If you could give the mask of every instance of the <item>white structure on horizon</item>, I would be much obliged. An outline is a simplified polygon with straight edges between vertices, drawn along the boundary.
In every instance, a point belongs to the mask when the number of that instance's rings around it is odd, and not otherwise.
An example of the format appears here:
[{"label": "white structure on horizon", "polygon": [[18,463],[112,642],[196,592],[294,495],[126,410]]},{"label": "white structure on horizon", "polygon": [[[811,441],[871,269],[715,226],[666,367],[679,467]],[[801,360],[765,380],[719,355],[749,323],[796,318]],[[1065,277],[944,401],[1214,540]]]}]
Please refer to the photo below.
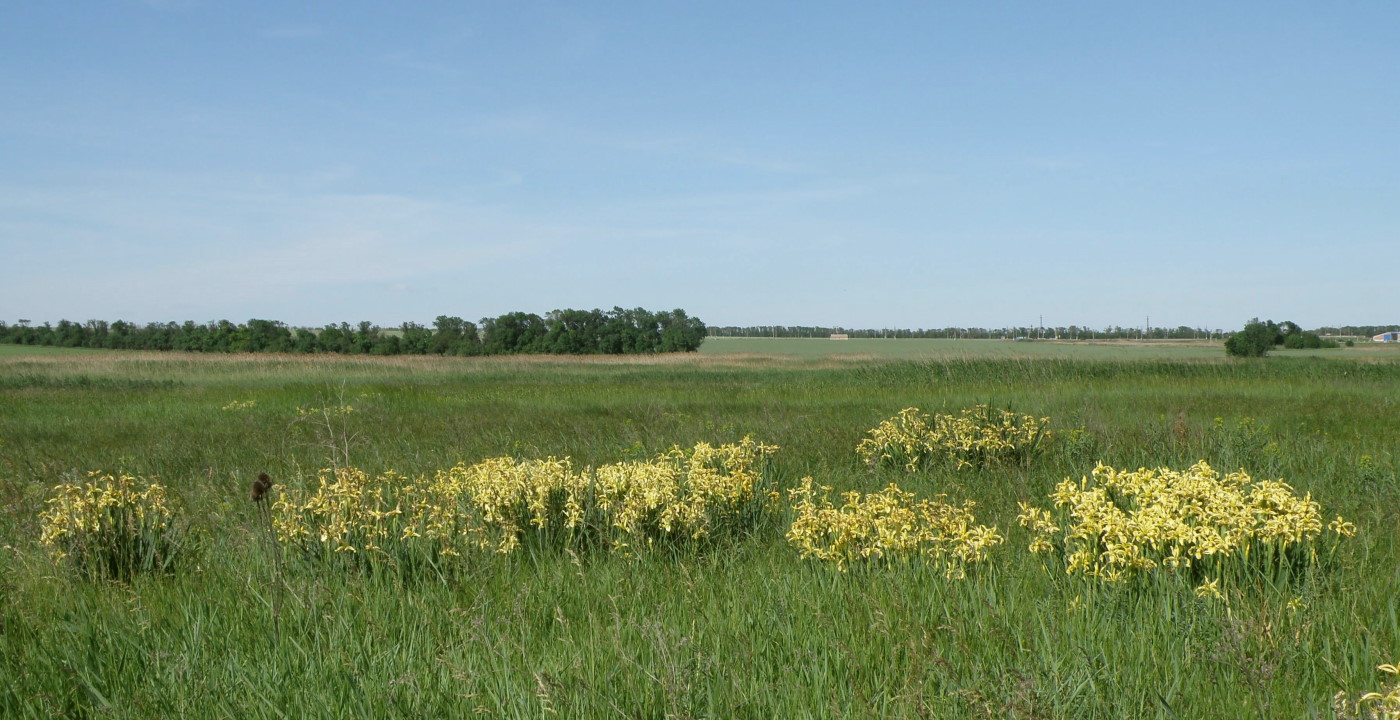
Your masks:
[{"label": "white structure on horizon", "polygon": [[1400,331],[1390,331],[1373,336],[1371,341],[1384,343],[1391,342],[1400,342]]}]

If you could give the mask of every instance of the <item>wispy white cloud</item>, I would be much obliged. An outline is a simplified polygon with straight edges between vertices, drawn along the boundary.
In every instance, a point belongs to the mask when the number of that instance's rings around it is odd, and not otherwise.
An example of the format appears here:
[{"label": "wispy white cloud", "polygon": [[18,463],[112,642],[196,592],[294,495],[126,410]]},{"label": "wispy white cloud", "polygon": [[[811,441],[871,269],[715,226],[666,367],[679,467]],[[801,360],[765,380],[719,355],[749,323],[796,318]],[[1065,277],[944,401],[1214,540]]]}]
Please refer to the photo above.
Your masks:
[{"label": "wispy white cloud", "polygon": [[[434,278],[488,274],[500,263],[513,264],[546,251],[572,230],[529,222],[498,210],[465,203],[444,203],[391,194],[335,194],[239,187],[175,190],[144,185],[121,191],[109,187],[74,195],[70,190],[13,192],[0,189],[0,208],[6,209],[0,231],[1,245],[27,236],[29,243],[4,254],[36,263],[23,279],[0,288],[0,307],[27,308],[26,315],[74,317],[104,316],[119,307],[146,320],[171,320],[168,308],[184,307],[200,316],[236,314],[232,308],[268,305],[275,301],[292,310],[320,293],[344,293],[344,288],[370,285],[402,291]],[[61,265],[40,262],[55,255],[71,258]],[[66,277],[85,277],[82,288],[68,286]],[[96,298],[121,298],[118,304]]]}]

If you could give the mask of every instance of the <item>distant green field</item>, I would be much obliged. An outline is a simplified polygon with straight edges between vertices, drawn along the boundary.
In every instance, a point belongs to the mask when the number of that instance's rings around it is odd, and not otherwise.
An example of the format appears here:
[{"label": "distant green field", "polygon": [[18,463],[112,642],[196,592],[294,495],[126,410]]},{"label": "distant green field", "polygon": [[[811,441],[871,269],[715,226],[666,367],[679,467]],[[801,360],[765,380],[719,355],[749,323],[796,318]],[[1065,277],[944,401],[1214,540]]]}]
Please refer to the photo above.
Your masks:
[{"label": "distant green field", "polygon": [[[1050,358],[1096,360],[1167,360],[1220,359],[1226,356],[1221,342],[1160,340],[1156,341],[1038,341],[927,339],[853,339],[843,340],[796,338],[739,338],[709,337],[701,346],[700,353],[713,355],[734,354],[777,355],[809,359],[862,357],[887,359],[986,358]],[[1351,348],[1305,351],[1277,350],[1272,354],[1283,357],[1373,357],[1400,358],[1400,346],[1386,346],[1366,344]]]}]

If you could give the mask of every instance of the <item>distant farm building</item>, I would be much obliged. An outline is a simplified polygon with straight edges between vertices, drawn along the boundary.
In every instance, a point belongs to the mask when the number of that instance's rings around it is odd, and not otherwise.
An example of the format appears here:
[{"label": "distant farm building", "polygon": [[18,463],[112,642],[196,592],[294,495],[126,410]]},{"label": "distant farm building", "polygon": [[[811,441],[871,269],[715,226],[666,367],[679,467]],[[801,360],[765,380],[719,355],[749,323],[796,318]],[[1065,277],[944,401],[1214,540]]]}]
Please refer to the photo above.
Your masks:
[{"label": "distant farm building", "polygon": [[1375,342],[1400,342],[1400,331],[1391,331],[1373,336],[1372,341]]},{"label": "distant farm building", "polygon": [[830,334],[830,339],[837,340],[845,340],[849,339],[848,334],[832,333],[834,334]]}]

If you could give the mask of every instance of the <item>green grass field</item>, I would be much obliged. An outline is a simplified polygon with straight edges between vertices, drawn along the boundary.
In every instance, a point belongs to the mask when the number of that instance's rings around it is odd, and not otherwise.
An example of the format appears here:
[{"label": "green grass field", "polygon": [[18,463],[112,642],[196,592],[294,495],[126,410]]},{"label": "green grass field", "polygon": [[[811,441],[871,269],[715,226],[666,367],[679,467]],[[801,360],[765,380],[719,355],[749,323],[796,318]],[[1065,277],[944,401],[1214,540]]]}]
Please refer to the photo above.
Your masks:
[{"label": "green grass field", "polygon": [[[265,356],[0,349],[0,700],[3,717],[543,717],[1332,718],[1334,694],[1383,691],[1393,679],[1376,666],[1400,661],[1400,493],[1395,454],[1400,356],[1372,346],[1276,355],[1259,362],[1227,361],[1218,345],[710,339],[698,355],[624,359]],[[869,562],[845,572],[800,556],[784,537],[786,517],[720,543],[623,555],[532,546],[513,554],[464,557],[458,572],[442,579],[355,571],[302,558],[271,543],[248,486],[261,470],[286,487],[308,488],[331,461],[413,476],[491,457],[570,457],[579,466],[650,456],[674,446],[737,441],[747,435],[779,446],[769,477],[785,488],[808,476],[840,490],[875,491],[893,482],[924,497],[975,501],[978,521],[995,525],[1008,541],[961,581],[914,561]],[[1085,475],[1100,461],[1121,468],[1187,466],[1200,460],[1286,482],[1357,526],[1357,535],[1296,574],[1246,576],[1219,599],[1197,597],[1190,582],[1170,580],[1112,587],[1070,576],[1025,549],[1030,536],[1017,525],[1018,501],[1044,504],[1056,482]],[[169,573],[93,581],[53,558],[40,541],[40,517],[55,486],[95,470],[160,479],[190,523],[185,562]],[[981,403],[1050,418],[1055,437],[1030,462],[962,470],[939,465],[916,473],[864,466],[853,451],[869,429],[906,407],[950,413]],[[355,411],[329,423],[308,422],[298,409],[349,405]]]},{"label": "green grass field", "polygon": [[[869,339],[747,338],[711,337],[701,346],[700,353],[706,355],[766,355],[807,359],[859,360],[866,359],[1046,358],[1079,359],[1085,360],[1218,359],[1226,357],[1222,342],[1178,340],[1129,341],[1123,340],[1039,340],[1035,341],[926,339]],[[1400,359],[1400,345],[1358,343],[1356,347],[1325,350],[1275,350],[1274,355],[1282,357],[1379,358]]]},{"label": "green grass field", "polygon": [[1045,341],[922,339],[875,339],[861,338],[838,340],[813,338],[739,338],[711,337],[701,347],[701,354],[751,354],[790,356],[811,359],[825,358],[840,359],[876,358],[885,359],[984,358],[1040,358],[1045,357],[1094,360],[1164,359],[1199,359],[1224,357],[1224,350],[1220,343],[1181,341],[1134,342],[1130,341]]}]

